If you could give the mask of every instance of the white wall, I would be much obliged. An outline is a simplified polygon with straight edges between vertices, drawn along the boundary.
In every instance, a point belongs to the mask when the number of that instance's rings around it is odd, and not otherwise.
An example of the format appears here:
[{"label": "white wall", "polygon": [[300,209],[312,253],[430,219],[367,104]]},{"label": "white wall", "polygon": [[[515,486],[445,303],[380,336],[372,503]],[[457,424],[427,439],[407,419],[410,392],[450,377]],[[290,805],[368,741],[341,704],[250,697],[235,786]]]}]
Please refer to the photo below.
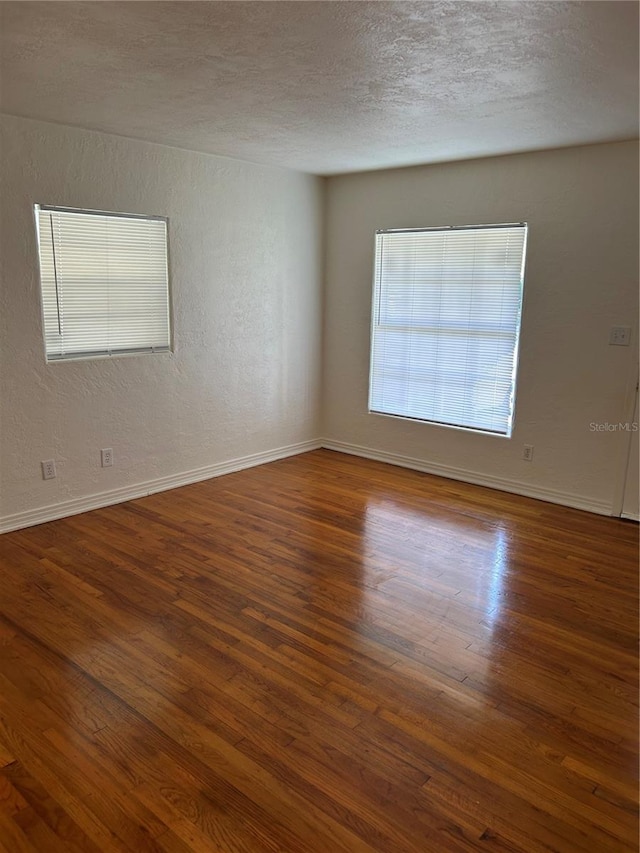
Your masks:
[{"label": "white wall", "polygon": [[[324,363],[324,434],[336,447],[390,458],[398,454],[411,458],[411,465],[610,513],[622,473],[619,462],[624,432],[592,432],[590,423],[625,421],[637,368],[638,310],[638,146],[634,142],[600,145],[422,167],[333,177],[328,182]],[[375,229],[508,222],[526,221],[530,224],[515,429],[511,440],[367,414],[367,398],[371,285]],[[634,346],[627,348],[608,346],[609,327],[614,324],[632,325]],[[535,445],[533,462],[522,460],[522,445]]]},{"label": "white wall", "polygon": [[[19,526],[96,503],[125,498],[135,491],[178,484],[182,477],[218,472],[230,460],[312,442],[322,433],[334,447],[407,462],[414,466],[607,512],[621,493],[624,432],[590,430],[590,423],[625,421],[637,372],[638,152],[636,143],[612,144],[331,178],[327,181],[324,334],[321,342],[323,246],[323,180],[297,173],[19,118],[2,118],[2,189],[0,209],[1,307],[0,528]],[[377,416],[366,413],[373,234],[376,228],[523,221],[531,224],[515,431],[511,441]],[[176,353],[46,364],[43,350],[33,209],[34,202],[169,216]],[[633,348],[608,347],[608,330],[613,323],[633,326]],[[57,461],[58,479],[43,482],[39,462],[52,457]],[[100,468],[99,448],[114,447],[115,468]],[[324,350],[323,429],[320,422],[321,344]],[[524,442],[536,446],[532,463],[520,459]]]},{"label": "white wall", "polygon": [[629,428],[637,430],[631,433],[630,437],[623,497],[622,512],[622,517],[640,521],[640,447],[638,431],[639,414],[638,399],[638,393],[636,390],[633,416]]},{"label": "white wall", "polygon": [[[2,453],[0,513],[8,527],[28,522],[27,513],[62,502],[68,512],[88,496],[115,490],[114,498],[133,486],[233,459],[315,439],[319,433],[320,340],[322,245],[322,180],[291,171],[259,166],[35,121],[4,117],[2,123],[2,193],[0,226],[2,262]],[[43,351],[37,257],[32,204],[38,203],[169,216],[171,282],[173,291],[175,353],[46,364]],[[54,458],[58,468],[57,480],[42,481],[39,461]],[[114,447],[115,468],[101,469],[99,450]]]}]

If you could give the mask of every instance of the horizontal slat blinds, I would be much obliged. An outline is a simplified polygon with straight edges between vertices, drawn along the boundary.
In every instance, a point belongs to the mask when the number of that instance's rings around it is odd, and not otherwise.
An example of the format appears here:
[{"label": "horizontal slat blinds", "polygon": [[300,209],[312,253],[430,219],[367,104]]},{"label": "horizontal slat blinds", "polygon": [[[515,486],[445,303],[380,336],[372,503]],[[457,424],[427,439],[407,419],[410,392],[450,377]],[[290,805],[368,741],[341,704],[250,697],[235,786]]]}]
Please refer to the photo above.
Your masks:
[{"label": "horizontal slat blinds", "polygon": [[373,412],[502,434],[511,435],[527,225],[514,225],[379,232],[376,236],[369,410]]},{"label": "horizontal slat blinds", "polygon": [[168,350],[170,345],[169,306],[166,236],[166,219],[61,209],[36,206],[38,229],[45,341],[47,360],[53,360],[122,353]]}]

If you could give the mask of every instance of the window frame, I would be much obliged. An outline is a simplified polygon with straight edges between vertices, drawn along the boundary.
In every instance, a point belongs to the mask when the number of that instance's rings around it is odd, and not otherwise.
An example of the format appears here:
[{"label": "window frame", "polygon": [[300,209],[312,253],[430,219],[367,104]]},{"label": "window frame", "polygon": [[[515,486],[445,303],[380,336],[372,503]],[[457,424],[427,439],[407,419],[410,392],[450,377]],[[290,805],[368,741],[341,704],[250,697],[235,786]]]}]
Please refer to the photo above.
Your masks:
[{"label": "window frame", "polygon": [[[36,247],[38,266],[38,279],[41,315],[41,323],[44,355],[46,364],[70,363],[84,361],[100,360],[135,356],[173,354],[175,350],[174,341],[174,317],[170,251],[169,216],[103,210],[91,208],[77,208],[68,206],[37,203],[32,204],[35,225]],[[166,267],[168,344],[164,347],[142,346],[138,348],[115,350],[111,352],[99,351],[85,351],[69,355],[51,356],[47,349],[47,335],[45,315],[42,269],[42,249],[40,237],[40,211],[46,212],[80,214],[84,215],[150,221],[159,221],[165,223],[164,240]]]},{"label": "window frame", "polygon": [[[507,223],[433,226],[377,229],[374,233],[374,244],[371,300],[367,413],[371,415],[439,427],[503,439],[512,439],[516,416],[520,349],[525,292],[525,281],[529,232],[529,223],[525,221]],[[372,408],[372,401],[374,366],[374,350],[376,322],[380,309],[375,300],[378,295],[377,273],[378,267],[378,236],[388,234],[400,234],[434,232],[447,232],[471,230],[496,230],[505,228],[522,228],[524,232],[520,280],[520,296],[513,353],[512,382],[512,403],[506,432],[415,417],[408,415],[381,411]]]}]

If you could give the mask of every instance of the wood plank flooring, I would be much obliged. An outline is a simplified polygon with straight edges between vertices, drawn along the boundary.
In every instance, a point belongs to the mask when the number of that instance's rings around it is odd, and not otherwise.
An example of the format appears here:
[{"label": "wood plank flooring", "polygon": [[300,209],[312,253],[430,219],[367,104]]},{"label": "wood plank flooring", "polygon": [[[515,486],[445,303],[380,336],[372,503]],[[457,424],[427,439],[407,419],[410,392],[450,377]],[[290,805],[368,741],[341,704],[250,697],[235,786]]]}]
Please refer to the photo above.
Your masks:
[{"label": "wood plank flooring", "polygon": [[609,853],[637,850],[637,645],[638,530],[637,525],[322,450],[0,537],[0,847],[7,851],[235,851],[459,853],[463,851]]}]

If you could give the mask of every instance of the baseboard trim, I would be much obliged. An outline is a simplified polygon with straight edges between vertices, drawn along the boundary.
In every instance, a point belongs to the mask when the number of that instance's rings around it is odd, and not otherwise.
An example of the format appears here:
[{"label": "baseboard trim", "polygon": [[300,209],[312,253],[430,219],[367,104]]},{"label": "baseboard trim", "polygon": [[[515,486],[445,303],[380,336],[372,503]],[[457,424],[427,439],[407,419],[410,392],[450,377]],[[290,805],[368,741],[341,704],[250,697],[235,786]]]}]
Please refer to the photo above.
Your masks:
[{"label": "baseboard trim", "polygon": [[515,480],[500,478],[465,469],[423,461],[419,459],[398,454],[379,451],[368,447],[323,438],[321,447],[346,454],[353,455],[451,479],[462,481],[548,502],[607,516],[611,516],[611,504],[584,498],[578,495],[531,485]]},{"label": "baseboard trim", "polygon": [[621,518],[634,521],[636,522],[640,522],[640,514],[636,513],[632,513],[622,512],[621,517]]},{"label": "baseboard trim", "polygon": [[[149,481],[6,516],[0,518],[0,534],[32,526],[198,482],[321,448],[361,457],[446,478],[470,483],[603,515],[611,516],[611,506],[604,502],[599,502],[570,493],[534,486],[515,480],[500,478],[465,469],[428,462],[400,454],[379,451],[368,447],[327,439],[317,439],[298,443],[233,459],[174,475],[159,478]],[[624,518],[640,522],[639,515],[623,514]]]},{"label": "baseboard trim", "polygon": [[248,455],[174,475],[163,477],[137,484],[18,513],[0,518],[0,533],[13,531],[146,496],[163,491],[209,479],[317,449],[323,446],[319,440],[311,440],[274,449],[269,451]]}]

